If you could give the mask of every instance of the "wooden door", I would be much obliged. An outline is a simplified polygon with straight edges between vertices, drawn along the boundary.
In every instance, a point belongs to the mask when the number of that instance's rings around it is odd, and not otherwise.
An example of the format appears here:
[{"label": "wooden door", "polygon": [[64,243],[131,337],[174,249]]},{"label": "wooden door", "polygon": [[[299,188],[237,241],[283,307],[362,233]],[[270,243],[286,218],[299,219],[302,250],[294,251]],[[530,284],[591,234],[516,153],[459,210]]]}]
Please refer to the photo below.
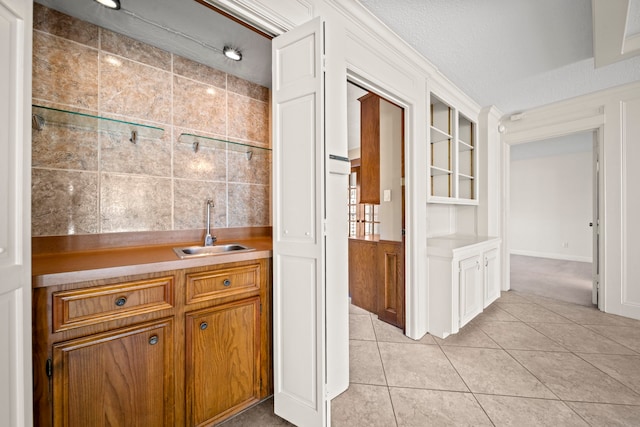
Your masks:
[{"label": "wooden door", "polygon": [[30,198],[31,156],[31,110],[32,14],[33,0],[0,0],[0,86],[0,339],[0,425],[21,427],[32,425],[32,389],[31,310],[31,219]]},{"label": "wooden door", "polygon": [[327,425],[329,400],[326,391],[326,356],[327,336],[326,322],[325,241],[323,225],[325,217],[324,183],[325,163],[324,118],[323,22],[319,17],[273,39],[272,54],[273,80],[273,261],[274,401],[275,413],[296,425],[318,427]]},{"label": "wooden door", "polygon": [[142,325],[138,325],[57,344],[53,348],[53,402],[54,426],[100,427],[105,426],[138,426],[174,426],[173,319],[167,319]]},{"label": "wooden door", "polygon": [[476,315],[482,311],[483,307],[483,280],[481,272],[480,254],[463,260],[459,262],[460,276],[459,284],[460,290],[460,313],[459,326],[462,327]]},{"label": "wooden door", "polygon": [[260,372],[261,350],[260,319],[260,297],[254,297],[186,314],[186,378],[187,426],[208,425],[223,417],[233,414],[259,401],[261,376]]},{"label": "wooden door", "polygon": [[404,329],[405,318],[404,313],[404,242],[380,241],[377,246],[377,277],[378,281],[377,290],[377,314],[379,319],[398,327]]}]

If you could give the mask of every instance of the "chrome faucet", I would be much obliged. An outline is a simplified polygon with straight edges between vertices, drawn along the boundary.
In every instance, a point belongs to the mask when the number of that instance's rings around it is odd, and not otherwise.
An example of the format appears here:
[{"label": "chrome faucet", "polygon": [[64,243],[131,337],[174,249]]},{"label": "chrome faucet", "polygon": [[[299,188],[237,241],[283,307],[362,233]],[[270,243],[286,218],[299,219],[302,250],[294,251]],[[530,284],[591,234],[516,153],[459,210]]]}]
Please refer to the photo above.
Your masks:
[{"label": "chrome faucet", "polygon": [[213,200],[209,199],[206,201],[207,207],[207,233],[205,237],[204,244],[204,246],[213,246],[217,240],[217,238],[216,237],[211,235],[211,210],[214,206],[214,204]]}]

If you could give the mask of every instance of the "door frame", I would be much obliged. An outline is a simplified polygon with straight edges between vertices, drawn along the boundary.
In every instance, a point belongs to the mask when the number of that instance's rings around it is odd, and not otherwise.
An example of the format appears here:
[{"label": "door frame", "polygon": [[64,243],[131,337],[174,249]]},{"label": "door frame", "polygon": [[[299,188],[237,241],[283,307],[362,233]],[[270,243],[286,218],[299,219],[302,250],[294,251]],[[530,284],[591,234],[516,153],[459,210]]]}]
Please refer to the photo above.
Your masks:
[{"label": "door frame", "polygon": [[0,306],[3,315],[0,324],[0,359],[3,363],[0,370],[0,424],[21,427],[33,425],[33,385],[31,250],[31,122],[32,78],[33,2],[29,0],[0,0],[1,31],[3,36],[1,51],[4,58],[8,58],[0,69],[0,90],[4,103],[0,111],[0,153],[2,153],[0,195],[4,202],[0,209]]},{"label": "door frame", "polygon": [[408,221],[411,211],[409,207],[413,204],[409,196],[411,183],[409,165],[411,164],[407,160],[408,155],[411,151],[409,142],[411,138],[409,136],[413,105],[397,95],[392,91],[384,88],[382,84],[371,81],[347,64],[345,72],[345,94],[347,81],[355,84],[368,91],[376,94],[388,101],[403,109],[403,161],[404,165],[403,176],[404,185],[403,196],[404,200],[403,207],[403,225],[405,232],[403,236],[404,272],[403,276],[404,282],[404,334],[410,337],[411,328],[417,321],[417,308],[411,295],[416,295],[416,283],[407,279],[410,275],[414,252],[410,248],[411,233],[407,232],[407,225],[414,221]]},{"label": "door frame", "polygon": [[[503,273],[503,286],[502,290],[506,291],[510,289],[510,233],[511,228],[510,221],[510,209],[511,157],[510,152],[511,146],[540,140],[560,137],[583,132],[593,132],[597,147],[597,152],[593,152],[599,159],[603,159],[603,145],[604,125],[603,120],[598,120],[596,124],[590,121],[575,123],[567,123],[566,126],[537,129],[524,135],[510,136],[508,132],[502,134],[503,183],[502,187],[503,207],[502,236],[505,249],[502,269]],[[599,197],[597,201],[593,200],[592,204],[598,203],[594,208],[598,210],[598,217],[600,221],[599,240],[599,246],[592,249],[597,255],[592,262],[598,262],[599,278],[599,284],[597,306],[599,310],[604,311],[605,288],[604,271],[605,264],[604,213],[604,197]],[[603,162],[600,161],[596,191],[602,196],[604,169]],[[592,169],[593,174],[597,172]]]}]

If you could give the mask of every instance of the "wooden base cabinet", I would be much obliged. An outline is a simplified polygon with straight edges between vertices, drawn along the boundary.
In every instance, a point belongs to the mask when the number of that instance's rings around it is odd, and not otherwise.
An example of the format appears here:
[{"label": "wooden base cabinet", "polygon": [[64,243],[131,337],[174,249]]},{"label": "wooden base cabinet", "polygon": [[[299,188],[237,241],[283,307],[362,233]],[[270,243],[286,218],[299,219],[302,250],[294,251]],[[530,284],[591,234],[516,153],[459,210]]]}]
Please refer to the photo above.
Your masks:
[{"label": "wooden base cabinet", "polygon": [[189,405],[187,424],[197,426],[209,424],[223,418],[231,411],[236,412],[258,402],[260,398],[261,337],[260,332],[260,297],[254,297],[186,314],[186,344],[187,352],[186,379],[187,401]]},{"label": "wooden base cabinet", "polygon": [[53,410],[55,426],[170,426],[174,425],[173,352],[173,325],[172,318],[156,322],[130,327],[60,343],[53,346]]},{"label": "wooden base cabinet", "polygon": [[353,304],[370,312],[377,314],[379,319],[403,329],[405,325],[404,306],[405,299],[404,266],[404,251],[402,242],[385,241],[375,241],[353,238],[349,240],[349,293]]},{"label": "wooden base cabinet", "polygon": [[81,427],[108,426],[202,426],[217,423],[272,394],[271,337],[271,259],[258,259],[202,267],[35,288],[33,292],[34,417],[36,426],[77,426]]},{"label": "wooden base cabinet", "polygon": [[451,235],[428,239],[427,248],[428,269],[429,327],[429,333],[438,337],[443,338],[456,333],[493,301],[499,297],[501,289],[499,259],[500,239],[491,237]]}]

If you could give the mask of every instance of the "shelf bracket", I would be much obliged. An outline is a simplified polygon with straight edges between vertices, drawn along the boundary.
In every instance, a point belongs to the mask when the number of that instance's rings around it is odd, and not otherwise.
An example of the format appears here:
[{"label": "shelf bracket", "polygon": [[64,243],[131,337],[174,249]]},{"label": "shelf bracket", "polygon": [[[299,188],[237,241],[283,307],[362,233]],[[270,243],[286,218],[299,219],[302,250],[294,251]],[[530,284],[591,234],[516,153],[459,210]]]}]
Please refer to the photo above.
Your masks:
[{"label": "shelf bracket", "polygon": [[197,153],[199,149],[199,143],[198,141],[194,141],[192,145],[192,150],[193,148],[194,153]]},{"label": "shelf bracket", "polygon": [[246,155],[247,160],[251,160],[253,153],[252,151],[248,151],[247,150]]},{"label": "shelf bracket", "polygon": [[39,131],[43,129],[45,125],[46,121],[43,117],[39,115],[34,113],[33,115],[32,113],[32,128]]},{"label": "shelf bracket", "polygon": [[134,144],[137,144],[138,140],[138,131],[136,130],[132,130],[131,133],[130,141]]}]

